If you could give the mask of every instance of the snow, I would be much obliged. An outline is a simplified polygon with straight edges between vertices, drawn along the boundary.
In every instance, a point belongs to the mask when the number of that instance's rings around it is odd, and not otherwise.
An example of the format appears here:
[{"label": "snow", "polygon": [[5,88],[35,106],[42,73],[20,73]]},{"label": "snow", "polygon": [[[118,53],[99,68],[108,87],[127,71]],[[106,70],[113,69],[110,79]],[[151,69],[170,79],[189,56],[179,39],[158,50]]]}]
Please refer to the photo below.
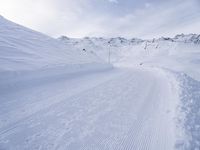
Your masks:
[{"label": "snow", "polygon": [[[144,149],[148,147],[150,149],[173,149],[175,136],[175,125],[173,121],[174,113],[174,94],[166,76],[161,72],[155,76],[155,70],[131,69],[119,70],[115,70],[92,74],[69,80],[63,79],[56,82],[48,82],[48,84],[42,84],[34,88],[27,88],[23,90],[3,95],[3,99],[5,99],[1,105],[1,128],[0,137],[1,148],[12,149],[118,149],[122,148],[133,149]],[[19,97],[19,99],[11,99],[14,97]],[[28,95],[24,94],[25,91]],[[166,131],[169,126],[170,128]]]},{"label": "snow", "polygon": [[181,146],[182,149],[198,149],[200,146],[200,123],[199,119],[200,115],[200,101],[199,103],[200,97],[200,81],[198,81],[192,78],[186,74],[182,73],[183,74],[179,74],[178,77],[182,91],[181,90],[180,98],[181,102],[182,102],[180,106],[181,112],[184,117],[180,118],[182,117],[180,116],[179,120],[181,120],[182,125],[185,130],[187,136],[185,141]]},{"label": "snow", "polygon": [[99,63],[103,64],[104,62],[91,53],[87,53],[81,52],[72,47],[67,47],[59,41],[57,40],[37,32],[16,24],[5,19],[2,16],[0,19],[0,49],[1,49],[0,53],[1,57],[0,62],[0,72],[9,71],[16,71],[35,70],[43,68],[53,68],[59,66],[65,66],[67,67],[74,64],[80,64]]},{"label": "snow", "polygon": [[[73,39],[63,36],[58,39],[53,38],[19,25],[5,19],[4,17],[0,16],[0,149],[14,149],[18,150],[33,149],[63,150],[96,149],[141,149],[156,150],[189,149],[198,149],[200,146],[200,121],[199,123],[200,89],[200,57],[199,35],[193,34],[185,35],[181,34],[173,38],[162,38],[150,40],[143,40],[135,38],[131,39],[127,39],[120,37],[107,39],[105,38],[94,38]],[[109,50],[111,51],[111,65],[107,63]]]},{"label": "snow", "polygon": [[[120,38],[115,38],[109,39],[99,38],[75,39],[59,39],[67,44],[71,44],[80,49],[83,47],[87,47],[88,51],[92,51],[105,60],[108,60],[108,50],[111,49],[111,61],[115,66],[120,67],[129,67],[134,68],[139,66],[145,68],[156,68],[164,71],[171,74],[173,76],[172,79],[177,81],[176,85],[179,87],[174,91],[177,91],[179,96],[176,101],[178,102],[177,107],[177,111],[176,115],[177,125],[180,131],[177,135],[177,139],[176,148],[181,149],[199,149],[200,145],[200,134],[199,130],[200,124],[199,119],[200,93],[199,95],[200,81],[200,58],[199,60],[200,52],[200,48],[199,39],[200,35],[194,34],[189,34],[187,35],[181,34],[171,38],[167,38],[163,37],[158,39],[148,40],[135,40]],[[88,44],[84,41],[90,41],[90,44]]]}]

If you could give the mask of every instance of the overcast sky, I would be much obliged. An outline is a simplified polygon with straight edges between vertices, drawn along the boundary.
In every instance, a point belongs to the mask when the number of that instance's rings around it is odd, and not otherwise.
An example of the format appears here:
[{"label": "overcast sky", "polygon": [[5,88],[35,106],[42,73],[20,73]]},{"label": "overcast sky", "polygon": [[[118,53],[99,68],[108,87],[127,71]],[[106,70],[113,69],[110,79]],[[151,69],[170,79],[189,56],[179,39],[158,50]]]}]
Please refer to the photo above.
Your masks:
[{"label": "overcast sky", "polygon": [[179,33],[200,33],[200,0],[0,0],[0,14],[13,21],[36,30],[47,34],[54,37],[62,35],[73,37],[95,36],[112,37],[121,36],[129,38],[133,37],[150,38],[164,36],[173,36]]}]

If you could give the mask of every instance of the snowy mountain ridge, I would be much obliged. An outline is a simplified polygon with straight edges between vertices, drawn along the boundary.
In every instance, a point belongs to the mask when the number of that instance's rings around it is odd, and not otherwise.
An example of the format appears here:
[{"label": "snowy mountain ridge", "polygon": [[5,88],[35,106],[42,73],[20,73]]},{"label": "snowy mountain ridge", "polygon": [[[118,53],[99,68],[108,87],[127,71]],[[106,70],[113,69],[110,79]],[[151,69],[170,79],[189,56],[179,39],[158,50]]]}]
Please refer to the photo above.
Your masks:
[{"label": "snowy mountain ridge", "polygon": [[179,34],[172,38],[168,37],[163,37],[156,39],[151,39],[145,40],[147,39],[142,39],[136,38],[128,39],[121,37],[110,38],[96,37],[87,37],[80,39],[82,38],[70,38],[66,36],[62,36],[58,38],[59,40],[70,43],[77,44],[80,42],[89,42],[95,44],[99,42],[108,42],[108,44],[116,45],[117,46],[124,45],[139,44],[143,42],[151,42],[162,41],[179,42],[189,43],[200,44],[200,34],[194,34],[190,33],[192,34]]}]

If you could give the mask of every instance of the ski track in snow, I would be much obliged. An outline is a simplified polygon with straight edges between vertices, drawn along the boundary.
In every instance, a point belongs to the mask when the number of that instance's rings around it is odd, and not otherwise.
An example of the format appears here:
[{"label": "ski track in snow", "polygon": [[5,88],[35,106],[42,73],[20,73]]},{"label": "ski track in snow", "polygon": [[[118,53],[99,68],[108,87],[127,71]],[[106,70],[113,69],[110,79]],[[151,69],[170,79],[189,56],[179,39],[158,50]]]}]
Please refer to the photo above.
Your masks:
[{"label": "ski track in snow", "polygon": [[68,149],[73,150],[94,150],[105,149],[146,150],[169,150],[174,149],[176,133],[175,132],[175,123],[174,118],[176,103],[176,95],[169,79],[162,71],[151,69],[114,69],[111,71],[106,71],[99,73],[87,75],[69,80],[64,78],[60,81],[41,85],[33,88],[22,89],[12,93],[6,93],[1,97],[0,116],[0,149],[10,149],[21,150],[25,149],[32,150],[37,149],[47,150],[55,149],[64,150]]}]

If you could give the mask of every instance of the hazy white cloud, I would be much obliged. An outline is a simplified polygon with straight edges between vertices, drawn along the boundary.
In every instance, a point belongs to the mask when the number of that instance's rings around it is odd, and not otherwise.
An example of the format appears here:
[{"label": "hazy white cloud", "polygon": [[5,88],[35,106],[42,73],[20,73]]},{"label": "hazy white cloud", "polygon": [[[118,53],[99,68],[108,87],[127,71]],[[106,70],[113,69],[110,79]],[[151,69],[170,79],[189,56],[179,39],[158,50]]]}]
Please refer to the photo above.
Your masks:
[{"label": "hazy white cloud", "polygon": [[145,4],[146,9],[147,8],[151,7],[151,4],[147,2]]},{"label": "hazy white cloud", "polygon": [[118,3],[118,0],[108,0],[109,2],[114,3]]},{"label": "hazy white cloud", "polygon": [[189,33],[191,32],[200,33],[199,24],[200,26],[200,5],[198,0],[171,0],[167,1],[161,0],[143,0],[139,1],[135,0],[105,0],[101,1],[97,0],[0,0],[0,13],[7,18],[21,24],[42,32],[52,36],[58,36],[63,34],[72,37],[95,36],[114,36],[137,37],[148,37],[146,38],[157,36],[171,36],[178,33]]}]

